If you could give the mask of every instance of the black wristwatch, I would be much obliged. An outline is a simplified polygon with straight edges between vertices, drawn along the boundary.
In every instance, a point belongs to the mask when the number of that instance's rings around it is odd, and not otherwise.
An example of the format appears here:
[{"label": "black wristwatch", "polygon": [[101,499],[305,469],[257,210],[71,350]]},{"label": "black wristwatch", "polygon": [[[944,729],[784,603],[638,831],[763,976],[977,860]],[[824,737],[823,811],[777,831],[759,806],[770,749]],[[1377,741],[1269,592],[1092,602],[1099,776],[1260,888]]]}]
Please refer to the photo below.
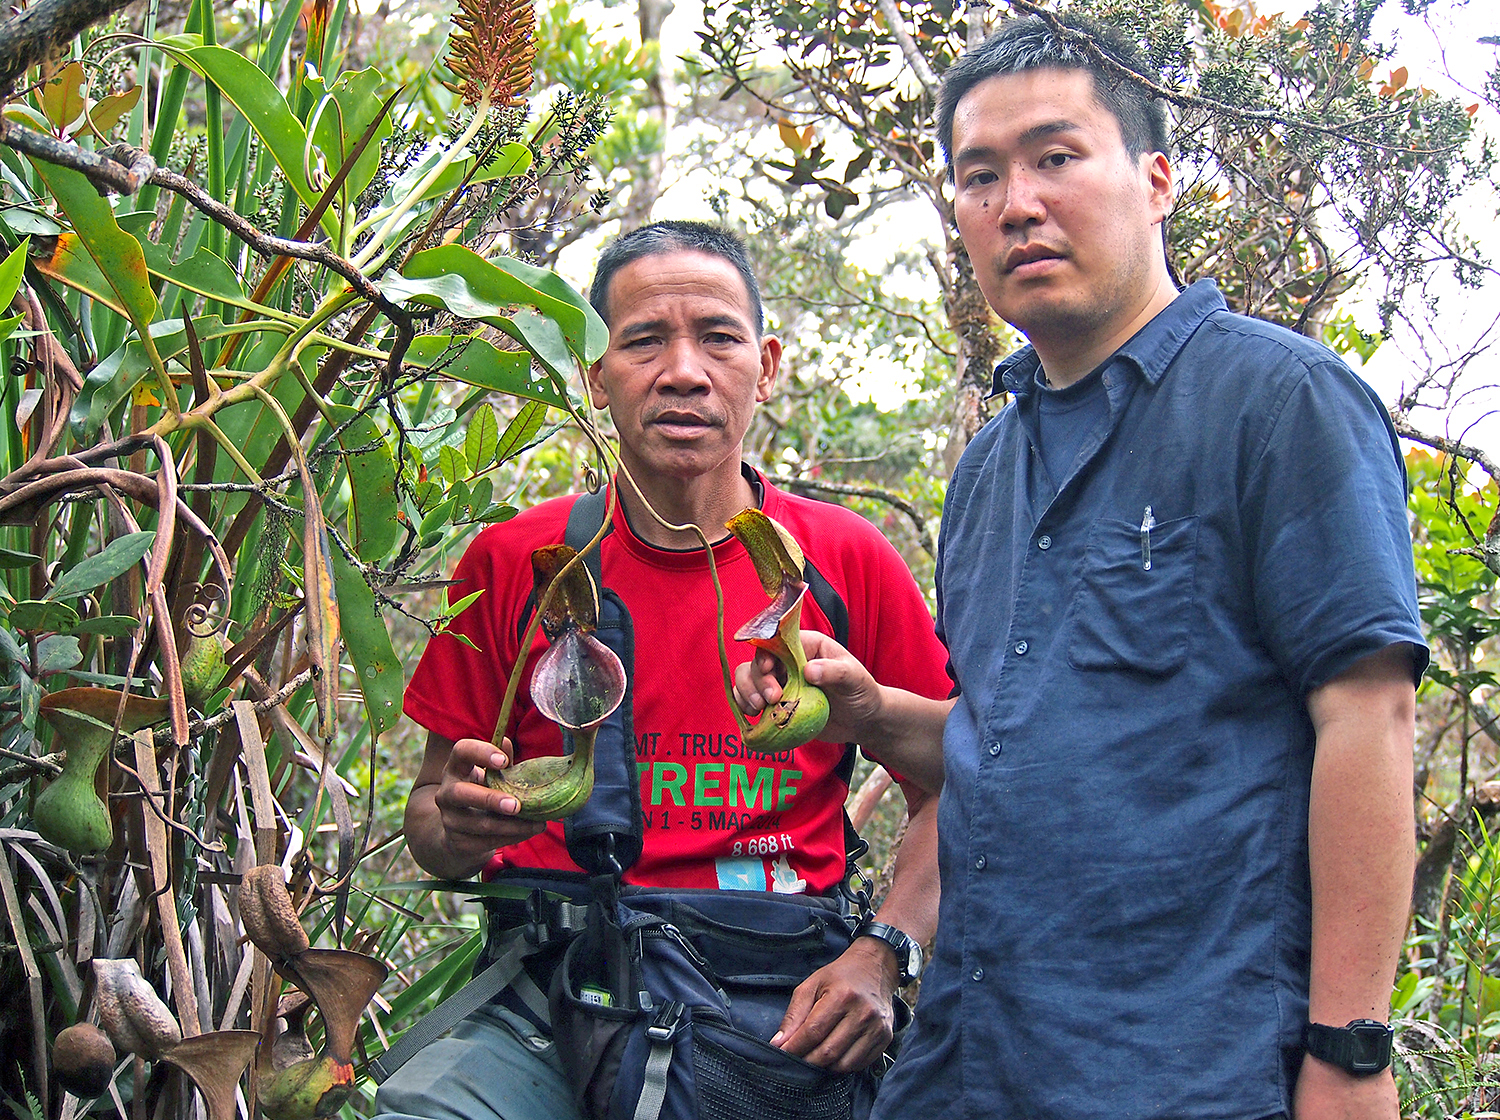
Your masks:
[{"label": "black wristwatch", "polygon": [[923,956],[920,943],[896,927],[876,921],[867,921],[857,927],[853,936],[857,938],[867,936],[876,938],[888,944],[894,952],[898,966],[898,982],[903,987],[919,976],[923,966]]},{"label": "black wristwatch", "polygon": [[1303,1043],[1306,1053],[1340,1068],[1351,1074],[1361,1076],[1379,1073],[1390,1065],[1392,1056],[1393,1031],[1389,1024],[1370,1019],[1356,1019],[1341,1029],[1318,1023],[1308,1023]]}]

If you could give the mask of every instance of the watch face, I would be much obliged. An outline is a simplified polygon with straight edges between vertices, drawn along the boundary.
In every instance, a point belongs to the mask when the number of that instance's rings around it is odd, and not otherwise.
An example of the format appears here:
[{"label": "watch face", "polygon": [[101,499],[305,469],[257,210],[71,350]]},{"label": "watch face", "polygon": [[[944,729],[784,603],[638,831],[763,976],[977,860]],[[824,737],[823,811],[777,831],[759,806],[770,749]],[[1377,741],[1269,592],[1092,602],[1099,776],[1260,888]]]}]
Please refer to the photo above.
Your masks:
[{"label": "watch face", "polygon": [[1353,1072],[1375,1072],[1385,1068],[1390,1060],[1391,1030],[1386,1024],[1370,1021],[1351,1023],[1347,1032],[1351,1042],[1351,1066]]}]

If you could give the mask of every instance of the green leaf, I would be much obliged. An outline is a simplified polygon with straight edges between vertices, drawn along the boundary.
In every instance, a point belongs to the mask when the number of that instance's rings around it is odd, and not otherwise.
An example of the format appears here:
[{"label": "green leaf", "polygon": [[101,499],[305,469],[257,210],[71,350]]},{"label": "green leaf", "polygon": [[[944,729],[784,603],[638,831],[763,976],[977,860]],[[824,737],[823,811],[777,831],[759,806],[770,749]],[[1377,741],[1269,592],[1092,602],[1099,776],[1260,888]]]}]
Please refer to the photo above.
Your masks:
[{"label": "green leaf", "polygon": [[0,262],[0,307],[8,307],[19,289],[26,262],[30,239],[26,236],[16,248]]},{"label": "green leaf", "polygon": [[454,447],[450,445],[444,445],[439,451],[439,469],[447,486],[451,487],[466,474],[466,466],[463,455]]},{"label": "green leaf", "polygon": [[[378,93],[387,82],[381,73],[373,67],[356,72],[346,72],[341,75],[317,112],[313,135],[316,147],[324,154],[329,178],[335,174],[376,116],[382,112],[384,99]],[[351,200],[357,198],[372,181],[379,168],[381,141],[392,134],[388,113],[345,180],[344,193]]]},{"label": "green leaf", "polygon": [[548,406],[538,401],[528,401],[509,424],[497,444],[494,458],[497,464],[504,463],[529,445],[545,421]]},{"label": "green leaf", "polygon": [[157,300],[151,288],[141,245],[135,238],[121,230],[108,203],[82,173],[34,159],[33,164],[73,226],[83,245],[114,293],[116,300],[139,331],[145,332],[157,314]]},{"label": "green leaf", "polygon": [[[241,279],[224,260],[205,248],[200,248],[189,258],[173,265],[163,276],[173,283],[198,293],[233,301],[246,301],[246,293]],[[199,321],[195,319],[194,324],[196,329]]]},{"label": "green leaf", "polygon": [[[213,81],[251,125],[304,205],[311,210],[319,194],[310,187],[304,163],[306,133],[278,88],[250,59],[225,47],[210,45],[187,49],[168,49],[167,52],[201,75]],[[320,224],[332,236],[337,236],[339,217],[331,207]]]},{"label": "green leaf", "polygon": [[117,294],[89,253],[80,237],[72,231],[66,231],[56,236],[51,255],[47,257],[35,257],[32,262],[43,274],[83,293],[121,315],[126,315],[119,303]]},{"label": "green leaf", "polygon": [[0,548],[0,569],[25,568],[37,562],[42,558],[29,553],[10,549]]},{"label": "green leaf", "polygon": [[413,497],[419,511],[424,512],[440,497],[444,488],[430,479],[415,484],[413,491]]},{"label": "green leaf", "polygon": [[80,635],[90,635],[97,634],[109,637],[122,637],[134,633],[141,623],[134,616],[107,615],[83,619],[71,628],[72,633]]},{"label": "green leaf", "polygon": [[33,600],[23,600],[12,606],[9,615],[9,625],[16,630],[33,633],[43,631],[69,631],[78,623],[79,615],[73,608],[64,603]]},{"label": "green leaf", "polygon": [[440,502],[424,515],[420,528],[420,533],[425,536],[447,525],[451,519],[454,510],[455,502],[453,498],[449,497]]},{"label": "green leaf", "polygon": [[142,531],[121,536],[112,541],[100,552],[83,560],[63,574],[56,584],[44,597],[49,600],[58,601],[74,597],[101,585],[125,572],[141,560],[150,549],[155,536],[154,531]]},{"label": "green leaf", "polygon": [[397,472],[394,453],[388,440],[372,418],[347,405],[331,405],[332,412],[343,429],[339,437],[351,489],[350,515],[353,525],[351,534],[356,554],[365,563],[377,563],[387,556],[401,536],[402,528],[398,515]]},{"label": "green leaf", "polygon": [[488,509],[492,503],[493,485],[490,477],[485,477],[478,480],[471,495],[465,503],[469,511],[470,520],[476,519],[477,515]]},{"label": "green leaf", "polygon": [[83,658],[78,639],[71,635],[54,634],[39,643],[37,652],[38,676],[74,668],[82,662]]},{"label": "green leaf", "polygon": [[504,503],[493,505],[475,518],[476,520],[488,523],[496,523],[506,521],[516,516],[518,510],[513,506]]},{"label": "green leaf", "polygon": [[524,351],[502,351],[483,339],[465,335],[423,335],[414,340],[407,354],[408,363],[424,367],[443,376],[468,384],[565,408],[565,401],[552,379],[543,374],[535,373],[531,357]]},{"label": "green leaf", "polygon": [[458,616],[478,599],[483,593],[483,589],[469,594],[454,602],[443,607],[436,615],[437,620],[445,626]]},{"label": "green leaf", "polygon": [[497,257],[492,260],[493,265],[552,298],[577,310],[583,317],[583,333],[575,337],[571,322],[552,314],[544,306],[538,308],[563,326],[570,347],[586,366],[599,359],[607,348],[609,339],[608,327],[585,297],[554,272],[509,257]]},{"label": "green leaf", "polygon": [[[509,143],[499,149],[492,160],[474,173],[469,182],[475,185],[497,179],[519,176],[530,170],[533,160],[530,150],[523,144]],[[382,200],[382,206],[389,206],[410,196],[423,177],[439,157],[440,152],[432,151],[423,159],[404,172],[394,182]],[[454,159],[450,166],[417,198],[419,202],[441,197],[449,193],[462,182],[468,169],[474,162],[473,158]]]},{"label": "green leaf", "polygon": [[465,436],[464,453],[470,475],[488,467],[492,463],[499,436],[498,424],[493,409],[482,401],[476,406]]},{"label": "green leaf", "polygon": [[378,735],[395,725],[399,717],[405,684],[402,665],[393,648],[385,623],[378,610],[373,593],[358,569],[351,565],[340,549],[334,548],[330,552],[341,630],[373,733]]},{"label": "green leaf", "polygon": [[[608,342],[608,330],[588,302],[554,273],[502,257],[490,262],[464,246],[453,243],[417,253],[397,277],[386,276],[380,286],[392,300],[410,300],[447,309],[465,318],[482,320],[498,328],[526,346],[558,376],[565,379],[573,373],[569,353],[588,366],[602,354]],[[550,333],[523,324],[524,313],[511,313],[516,306],[535,309],[535,313],[560,331],[565,352],[559,353],[552,344]]]},{"label": "green leaf", "polygon": [[83,89],[85,76],[81,62],[73,61],[60,69],[42,88],[39,95],[39,102],[43,113],[56,131],[60,133],[83,114],[86,104]]}]

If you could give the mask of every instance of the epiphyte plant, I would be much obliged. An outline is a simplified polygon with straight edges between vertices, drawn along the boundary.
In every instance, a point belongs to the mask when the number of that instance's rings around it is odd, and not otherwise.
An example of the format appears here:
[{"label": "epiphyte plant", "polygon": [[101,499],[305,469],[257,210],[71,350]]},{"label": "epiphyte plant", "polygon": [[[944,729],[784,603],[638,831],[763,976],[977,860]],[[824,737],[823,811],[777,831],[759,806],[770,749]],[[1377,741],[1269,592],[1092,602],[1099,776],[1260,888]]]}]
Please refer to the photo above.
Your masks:
[{"label": "epiphyte plant", "polygon": [[119,732],[128,734],[167,718],[167,701],[132,695],[126,697],[121,711],[121,694],[115,690],[82,687],[54,691],[40,700],[40,715],[54,730],[54,745],[67,753],[64,772],[37,796],[32,817],[37,830],[44,838],[77,854],[105,852],[113,842],[113,826],[109,812],[96,784],[108,777],[100,773],[116,737],[115,720],[119,713]]},{"label": "epiphyte plant", "polygon": [[278,974],[297,985],[317,1008],[325,1029],[322,1052],[316,1054],[306,1045],[302,1017],[307,1012],[304,1004],[287,1017],[291,1045],[277,1045],[283,1036],[272,1037],[272,1046],[262,1048],[256,1097],[270,1120],[309,1120],[339,1112],[356,1084],[351,1057],[361,1014],[389,972],[385,965],[367,954],[338,949],[312,948],[278,865],[264,864],[249,870],[242,879],[238,896],[241,918],[252,943],[270,959]]},{"label": "epiphyte plant", "polygon": [[762,584],[772,602],[737,631],[735,638],[771,653],[785,669],[786,679],[781,697],[752,725],[731,705],[743,730],[742,741],[748,749],[767,754],[791,750],[815,738],[825,726],[829,712],[826,694],[805,680],[806,655],[800,637],[802,601],[807,590],[803,552],[786,529],[758,509],[749,508],[736,515],[725,525],[749,553]]},{"label": "epiphyte plant", "polygon": [[[536,757],[487,773],[487,785],[517,798],[520,819],[542,821],[562,819],[580,810],[591,794],[594,781],[593,751],[598,727],[623,702],[626,676],[619,658],[592,634],[597,627],[598,597],[593,578],[569,545],[552,545],[533,551],[532,562],[540,624],[551,645],[537,660],[531,683],[532,700],[540,712],[569,733],[573,748],[569,755]],[[500,743],[510,713],[508,704],[496,726],[495,743]]]}]

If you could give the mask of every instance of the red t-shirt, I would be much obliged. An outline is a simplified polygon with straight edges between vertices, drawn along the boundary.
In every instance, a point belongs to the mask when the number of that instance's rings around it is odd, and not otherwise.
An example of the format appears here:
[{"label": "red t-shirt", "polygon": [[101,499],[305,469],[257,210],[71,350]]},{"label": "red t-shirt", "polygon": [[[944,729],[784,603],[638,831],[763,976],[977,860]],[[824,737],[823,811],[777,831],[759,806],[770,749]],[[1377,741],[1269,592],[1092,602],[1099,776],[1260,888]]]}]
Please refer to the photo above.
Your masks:
[{"label": "red t-shirt", "polygon": [[[642,855],[625,876],[626,882],[656,886],[824,893],[839,881],[845,865],[842,813],[848,789],[835,772],[844,745],[814,740],[784,758],[745,750],[725,696],[715,641],[715,595],[702,550],[668,551],[639,541],[617,506],[613,530],[600,545],[603,583],[624,599],[635,631],[634,726],[645,832]],[[532,588],[531,551],[562,540],[574,496],[544,502],[478,534],[455,569],[450,601],[482,589],[483,593],[450,628],[473,642],[476,650],[446,634],[432,638],[407,688],[404,709],[415,721],[447,739],[491,738],[510,668],[518,654],[518,617]],[[795,497],[764,484],[763,511],[786,527],[849,608],[849,647],[879,681],[937,699],[949,695],[946,656],[920,592],[902,559],[871,524],[841,506]],[[714,547],[725,598],[725,628],[731,667],[751,658],[754,647],[732,640],[738,628],[769,603],[748,555],[736,539],[729,538]],[[507,732],[520,758],[563,753],[560,730],[533,708],[528,695],[531,669],[547,641],[537,632]],[[555,821],[533,839],[497,851],[485,874],[507,867],[577,869],[567,854],[562,823]],[[810,594],[803,599],[802,627],[833,632]]]}]

